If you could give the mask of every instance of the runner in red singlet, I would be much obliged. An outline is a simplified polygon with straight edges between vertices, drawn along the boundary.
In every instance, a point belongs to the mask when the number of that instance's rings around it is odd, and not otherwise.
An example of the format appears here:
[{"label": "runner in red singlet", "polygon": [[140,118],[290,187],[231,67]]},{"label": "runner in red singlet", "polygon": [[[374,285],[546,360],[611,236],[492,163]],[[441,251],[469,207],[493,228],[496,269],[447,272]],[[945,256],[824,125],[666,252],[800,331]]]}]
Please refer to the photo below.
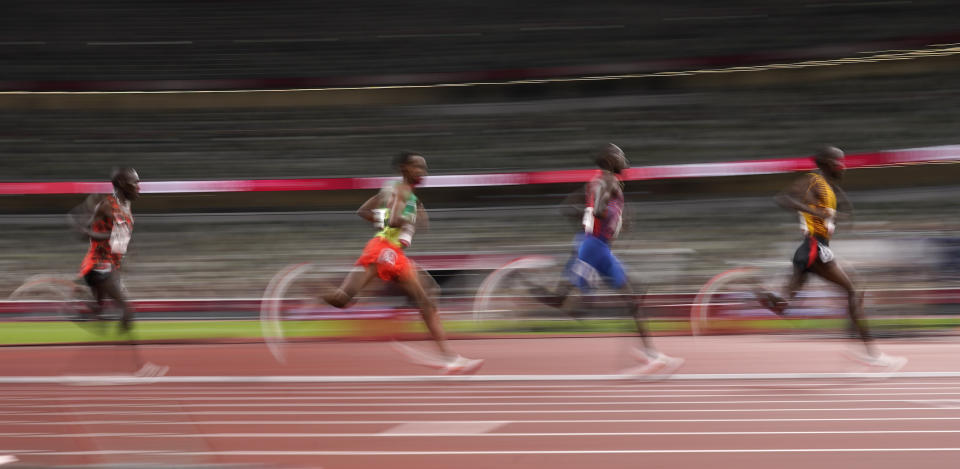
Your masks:
[{"label": "runner in red singlet", "polygon": [[[133,312],[128,303],[120,272],[123,258],[131,239],[134,221],[130,203],[139,197],[139,176],[133,168],[121,168],[113,171],[111,178],[113,192],[107,195],[97,194],[89,196],[82,204],[71,211],[68,218],[74,228],[88,237],[90,241],[89,249],[82,262],[79,274],[90,288],[96,301],[88,314],[99,319],[106,300],[111,298],[121,311],[119,323],[120,331],[129,335],[133,322]],[[137,363],[140,368],[138,375],[158,376],[166,373],[168,367],[142,362],[135,348],[133,348]],[[130,345],[135,345],[131,337]]]}]

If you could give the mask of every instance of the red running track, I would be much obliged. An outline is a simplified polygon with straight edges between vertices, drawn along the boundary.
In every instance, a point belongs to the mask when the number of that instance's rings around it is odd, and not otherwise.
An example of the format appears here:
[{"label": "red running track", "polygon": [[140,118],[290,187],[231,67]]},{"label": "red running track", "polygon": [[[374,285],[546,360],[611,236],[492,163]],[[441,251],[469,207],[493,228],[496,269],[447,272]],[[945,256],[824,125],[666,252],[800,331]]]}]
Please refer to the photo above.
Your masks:
[{"label": "red running track", "polygon": [[[141,346],[142,358],[171,366],[171,377],[196,376],[196,383],[161,382],[99,386],[93,381],[69,385],[38,382],[0,385],[0,455],[13,455],[30,465],[153,463],[163,467],[197,464],[255,464],[268,467],[355,468],[365,467],[430,468],[550,467],[554,468],[751,467],[808,468],[812,467],[955,468],[960,455],[960,365],[954,360],[960,348],[954,339],[934,341],[893,341],[882,344],[886,352],[910,357],[906,372],[954,372],[956,376],[926,379],[897,374],[886,379],[820,379],[803,373],[864,371],[860,366],[843,358],[844,342],[783,336],[658,339],[662,350],[688,359],[678,377],[711,372],[710,379],[632,380],[597,380],[632,364],[626,350],[632,338],[510,339],[455,341],[454,346],[463,353],[489,360],[476,381],[454,382],[431,381],[364,383],[345,379],[330,383],[253,382],[258,376],[414,376],[428,372],[406,363],[385,343],[299,343],[289,349],[289,363],[277,365],[262,345]],[[133,361],[132,349],[119,347],[0,348],[0,372],[5,376],[130,373]],[[793,379],[759,380],[743,379],[742,373],[797,373]],[[203,376],[251,376],[250,382],[204,382]],[[516,375],[510,381],[484,381],[483,376]],[[545,373],[569,375],[556,380],[539,380]]]}]

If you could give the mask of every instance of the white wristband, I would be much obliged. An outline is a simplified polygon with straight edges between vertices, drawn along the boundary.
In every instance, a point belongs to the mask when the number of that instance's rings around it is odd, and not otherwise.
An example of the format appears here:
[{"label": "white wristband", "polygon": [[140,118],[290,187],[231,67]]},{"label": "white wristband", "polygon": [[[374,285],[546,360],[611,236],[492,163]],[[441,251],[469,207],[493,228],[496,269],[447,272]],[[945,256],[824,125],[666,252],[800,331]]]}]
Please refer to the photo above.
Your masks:
[{"label": "white wristband", "polygon": [[397,240],[405,247],[409,247],[412,242],[412,238],[414,234],[415,230],[414,225],[410,224],[406,224],[403,228]]},{"label": "white wristband", "polygon": [[385,219],[386,209],[379,208],[373,210],[373,216],[374,220],[373,224],[375,228],[380,229],[384,228],[385,224],[384,225]]},{"label": "white wristband", "polygon": [[586,207],[584,211],[584,215],[582,221],[585,233],[592,234],[594,230],[594,224],[593,207]]}]

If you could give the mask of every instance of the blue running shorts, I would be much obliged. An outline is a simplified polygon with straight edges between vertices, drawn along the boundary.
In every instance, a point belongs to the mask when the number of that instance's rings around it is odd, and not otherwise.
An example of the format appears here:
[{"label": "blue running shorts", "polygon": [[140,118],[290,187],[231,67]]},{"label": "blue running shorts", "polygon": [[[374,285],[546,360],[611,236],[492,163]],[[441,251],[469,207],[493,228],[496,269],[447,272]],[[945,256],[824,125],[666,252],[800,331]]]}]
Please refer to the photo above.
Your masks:
[{"label": "blue running shorts", "polygon": [[570,267],[570,281],[582,291],[589,292],[598,285],[601,279],[614,289],[620,289],[628,280],[624,269],[619,261],[613,254],[608,244],[601,239],[588,234],[580,244],[576,259]]}]

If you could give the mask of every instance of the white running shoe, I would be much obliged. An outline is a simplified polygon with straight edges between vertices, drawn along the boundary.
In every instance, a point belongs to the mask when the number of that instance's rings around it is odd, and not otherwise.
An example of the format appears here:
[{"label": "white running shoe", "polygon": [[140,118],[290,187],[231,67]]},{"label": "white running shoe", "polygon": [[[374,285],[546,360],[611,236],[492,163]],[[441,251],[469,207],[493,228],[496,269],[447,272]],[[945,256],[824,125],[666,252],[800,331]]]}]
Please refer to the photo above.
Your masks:
[{"label": "white running shoe", "polygon": [[408,361],[414,364],[436,369],[442,369],[446,366],[447,362],[441,355],[410,346],[394,340],[391,344],[395,351],[402,355]]},{"label": "white running shoe", "polygon": [[631,354],[634,359],[638,361],[640,365],[624,371],[626,374],[667,376],[672,374],[683,365],[684,359],[676,357],[672,357],[660,352],[653,350],[645,350],[637,348],[631,348]]},{"label": "white running shoe", "polygon": [[456,356],[456,357],[447,362],[442,369],[442,373],[446,375],[455,375],[472,374],[479,370],[479,369],[484,363],[484,359],[469,359],[459,355]]},{"label": "white running shoe", "polygon": [[440,370],[441,373],[446,375],[459,374],[471,374],[476,372],[483,364],[485,360],[479,359],[470,359],[457,355],[452,358],[447,358],[437,353],[432,353],[409,346],[400,342],[395,341],[391,344],[395,350],[402,355],[409,361],[414,364]]},{"label": "white running shoe", "polygon": [[655,350],[648,350],[640,348],[632,347],[630,349],[630,354],[635,360],[641,364],[647,364],[652,362],[658,358],[662,354]]},{"label": "white running shoe", "polygon": [[899,370],[909,361],[904,357],[896,356],[892,356],[879,352],[871,354],[854,350],[847,351],[847,356],[857,362],[871,367],[880,368],[890,372]]}]

